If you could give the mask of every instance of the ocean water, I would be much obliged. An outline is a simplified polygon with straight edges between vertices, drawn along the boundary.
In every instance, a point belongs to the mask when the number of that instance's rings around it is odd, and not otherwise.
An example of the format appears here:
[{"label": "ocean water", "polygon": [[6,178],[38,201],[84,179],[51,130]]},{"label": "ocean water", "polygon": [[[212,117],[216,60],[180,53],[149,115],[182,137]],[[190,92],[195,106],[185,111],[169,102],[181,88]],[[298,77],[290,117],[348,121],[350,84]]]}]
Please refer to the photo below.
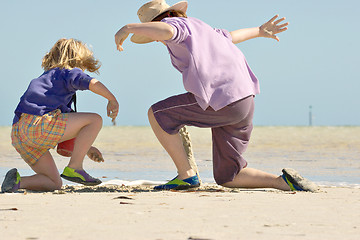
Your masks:
[{"label": "ocean water", "polygon": [[[360,127],[273,127],[255,126],[248,148],[244,155],[250,167],[280,175],[283,167],[294,168],[305,177],[322,186],[342,186],[360,188]],[[96,163],[86,158],[84,162],[84,167],[91,175],[101,178],[104,182],[115,179],[130,181],[142,180],[159,181],[166,181],[176,176],[176,169],[170,158],[155,137],[150,127],[133,127],[109,126],[102,129],[94,145],[102,151],[105,161],[104,163]],[[191,137],[193,150],[202,182],[214,183],[212,172],[212,152],[211,133],[209,129],[201,129],[189,127],[188,130]],[[11,144],[10,135],[11,127],[0,127],[0,182],[2,182],[7,171],[14,167],[18,168],[21,175],[30,175],[34,172],[20,157]],[[55,151],[51,151],[60,173],[67,164],[69,159],[58,155]],[[64,184],[72,184],[69,182],[64,180]]]}]

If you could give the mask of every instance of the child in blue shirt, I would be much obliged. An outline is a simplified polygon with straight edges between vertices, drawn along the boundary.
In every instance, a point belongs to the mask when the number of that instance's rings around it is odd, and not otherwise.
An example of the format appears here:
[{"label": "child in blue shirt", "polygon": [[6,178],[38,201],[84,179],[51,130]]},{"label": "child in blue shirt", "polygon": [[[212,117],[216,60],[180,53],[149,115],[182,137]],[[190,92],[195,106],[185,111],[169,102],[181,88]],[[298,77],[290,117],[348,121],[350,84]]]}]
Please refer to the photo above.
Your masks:
[{"label": "child in blue shirt", "polygon": [[100,62],[94,58],[93,54],[83,42],[73,39],[60,39],[44,57],[41,65],[45,71],[41,76],[32,80],[28,88],[21,98],[15,112],[11,134],[12,144],[26,162],[34,170],[35,175],[21,177],[16,168],[11,169],[6,175],[1,188],[1,192],[14,192],[20,189],[25,189],[43,191],[50,191],[62,188],[62,181],[53,158],[48,150],[54,148],[60,143],[75,138],[74,146],[69,163],[61,175],[65,179],[86,185],[99,185],[101,181],[89,175],[83,168],[83,162],[85,155],[97,162],[103,162],[102,154],[98,149],[92,146],[102,126],[102,117],[95,113],[88,113],[72,112],[71,106],[75,92],[79,90],[89,90],[108,99],[107,114],[114,121],[118,113],[119,105],[114,95],[99,81],[83,72],[97,72],[100,67]]}]

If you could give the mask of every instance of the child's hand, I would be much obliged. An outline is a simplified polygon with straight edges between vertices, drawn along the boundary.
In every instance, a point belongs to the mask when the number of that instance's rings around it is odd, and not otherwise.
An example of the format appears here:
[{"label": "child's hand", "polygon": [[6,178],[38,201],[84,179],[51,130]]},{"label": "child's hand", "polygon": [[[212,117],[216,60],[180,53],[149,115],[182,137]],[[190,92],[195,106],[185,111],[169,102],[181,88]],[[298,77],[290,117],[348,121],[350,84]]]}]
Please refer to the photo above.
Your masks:
[{"label": "child's hand", "polygon": [[279,38],[275,35],[277,34],[287,30],[289,28],[285,27],[289,24],[288,22],[280,25],[277,25],[284,20],[285,20],[285,17],[282,18],[275,21],[275,22],[273,21],[279,17],[279,15],[275,15],[274,17],[267,22],[260,26],[260,37],[272,38],[278,41],[279,41]]},{"label": "child's hand", "polygon": [[117,117],[119,109],[119,105],[116,99],[108,101],[107,110],[107,116],[111,118],[112,120],[112,122],[114,122],[116,117]]},{"label": "child's hand", "polygon": [[91,146],[88,152],[87,151],[87,156],[92,160],[96,162],[104,162],[104,160],[100,151],[95,147]]},{"label": "child's hand", "polygon": [[122,51],[124,50],[122,46],[123,44],[123,43],[129,35],[130,34],[126,32],[125,29],[126,26],[125,26],[119,30],[115,35],[115,43],[117,47],[117,50]]}]

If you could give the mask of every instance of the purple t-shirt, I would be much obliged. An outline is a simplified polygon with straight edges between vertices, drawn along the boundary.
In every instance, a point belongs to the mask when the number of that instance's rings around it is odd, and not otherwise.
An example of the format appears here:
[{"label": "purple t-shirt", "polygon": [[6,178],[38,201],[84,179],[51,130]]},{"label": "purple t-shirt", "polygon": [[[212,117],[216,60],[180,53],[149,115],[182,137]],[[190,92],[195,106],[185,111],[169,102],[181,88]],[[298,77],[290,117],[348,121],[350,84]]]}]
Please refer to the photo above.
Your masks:
[{"label": "purple t-shirt", "polygon": [[15,111],[15,115],[13,120],[13,124],[19,121],[21,114],[24,113],[41,116],[54,110],[59,109],[64,113],[71,112],[71,99],[77,90],[88,90],[90,82],[93,78],[86,74],[80,68],[75,68],[71,70],[66,69],[55,68],[45,72],[40,76],[31,81],[26,91],[20,99],[20,102]]},{"label": "purple t-shirt", "polygon": [[189,17],[185,18],[174,17],[161,20],[174,28],[174,36],[169,40],[165,41],[170,55],[173,66],[183,74],[183,83],[186,90],[194,94],[198,103],[204,110],[210,106],[216,111],[236,101],[251,95],[255,95],[260,92],[259,83],[256,77],[251,70],[242,52],[232,42],[232,38],[229,32],[226,30],[215,29],[198,19]]}]

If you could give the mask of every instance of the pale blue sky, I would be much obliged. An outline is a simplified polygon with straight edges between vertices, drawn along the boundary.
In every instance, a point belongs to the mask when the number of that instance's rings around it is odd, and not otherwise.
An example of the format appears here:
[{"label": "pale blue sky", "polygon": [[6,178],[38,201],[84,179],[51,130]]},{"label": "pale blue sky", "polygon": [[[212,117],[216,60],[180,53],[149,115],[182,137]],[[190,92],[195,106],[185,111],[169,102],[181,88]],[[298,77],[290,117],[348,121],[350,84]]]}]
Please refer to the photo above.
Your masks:
[{"label": "pale blue sky", "polygon": [[[254,125],[308,125],[309,104],[313,106],[314,125],[360,125],[360,81],[359,60],[360,52],[359,41],[360,37],[358,13],[360,1],[356,0],[305,0],[301,1],[289,0],[274,1],[262,0],[247,1],[237,0],[189,0],[188,16],[199,18],[214,27],[231,30],[259,26],[276,14],[286,17],[290,24],[288,31],[279,35],[280,43],[270,39],[255,39],[237,45],[244,53],[252,69],[260,80],[261,94],[256,97]],[[60,37],[76,38],[92,46],[95,55],[102,63],[99,75],[92,75],[109,87],[118,98],[120,105],[120,113],[117,120],[118,125],[148,125],[147,110],[152,103],[172,95],[184,92],[181,76],[171,65],[166,48],[158,43],[136,45],[127,40],[124,45],[125,51],[121,53],[117,52],[114,42],[114,35],[119,28],[127,23],[138,22],[136,13],[139,7],[147,1],[139,0],[124,1],[67,0],[58,1],[48,0],[1,0],[0,29],[1,29],[0,62],[2,76],[0,92],[0,126],[11,125],[14,110],[21,96],[27,87],[30,80],[42,74],[41,60],[44,55]],[[78,97],[78,111],[94,111],[104,116],[104,125],[110,125],[110,121],[106,116],[106,100],[88,91],[80,93]],[[168,0],[170,6],[178,1]]]}]

